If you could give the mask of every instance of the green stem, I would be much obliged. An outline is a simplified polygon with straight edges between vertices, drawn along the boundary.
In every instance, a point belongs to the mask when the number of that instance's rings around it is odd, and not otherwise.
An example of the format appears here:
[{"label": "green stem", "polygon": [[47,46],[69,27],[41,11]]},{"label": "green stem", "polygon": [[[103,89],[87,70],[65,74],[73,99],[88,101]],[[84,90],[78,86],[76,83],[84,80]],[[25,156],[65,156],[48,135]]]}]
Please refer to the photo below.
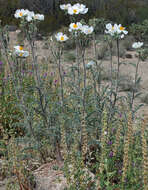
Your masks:
[{"label": "green stem", "polygon": [[[109,45],[110,49],[110,68],[111,82],[111,88],[110,101],[112,101],[112,97],[113,87],[113,75],[112,77],[113,73],[113,68],[112,55],[112,44]],[[112,43],[112,42],[111,41],[111,43]]]},{"label": "green stem", "polygon": [[64,96],[63,83],[63,76],[61,66],[61,59],[62,51],[62,47],[60,47],[59,50],[59,57],[58,64],[58,68],[60,79],[60,83],[61,89],[60,87],[61,93],[61,105],[63,109],[64,101]]},{"label": "green stem", "polygon": [[79,43],[77,38],[77,36],[75,40],[76,46],[76,59],[77,65],[78,79],[78,95],[80,98],[80,68],[79,55]]},{"label": "green stem", "polygon": [[85,108],[85,98],[86,84],[86,71],[85,58],[85,49],[84,49],[82,54],[83,66],[83,70],[84,74],[83,79],[84,86],[83,97],[83,105],[84,113],[86,111]]},{"label": "green stem", "polygon": [[118,94],[119,80],[120,64],[120,60],[119,51],[120,53],[119,44],[119,39],[117,39],[117,68],[116,81],[116,86],[115,93],[114,104],[113,105],[115,106],[117,100]]},{"label": "green stem", "polygon": [[137,83],[138,71],[140,60],[140,54],[139,52],[138,61],[136,65],[136,68],[134,82],[134,87],[132,95],[131,108],[132,110],[133,106],[133,105],[135,97],[135,92],[137,85]]}]

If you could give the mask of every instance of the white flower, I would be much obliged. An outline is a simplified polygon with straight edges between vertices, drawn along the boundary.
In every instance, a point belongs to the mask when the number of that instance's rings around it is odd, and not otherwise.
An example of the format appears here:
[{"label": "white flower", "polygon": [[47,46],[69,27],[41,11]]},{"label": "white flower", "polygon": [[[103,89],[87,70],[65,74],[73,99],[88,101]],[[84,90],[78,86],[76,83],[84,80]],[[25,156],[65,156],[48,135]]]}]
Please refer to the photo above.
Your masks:
[{"label": "white flower", "polygon": [[134,49],[141,48],[143,46],[143,42],[136,42],[132,44],[132,46]]},{"label": "white flower", "polygon": [[69,7],[71,7],[71,4],[62,4],[64,5],[60,5],[60,9],[63,10],[68,10]]},{"label": "white flower", "polygon": [[33,20],[34,15],[35,15],[33,11],[28,11],[27,16],[26,14],[26,19],[29,23],[30,22]]},{"label": "white flower", "polygon": [[81,30],[82,24],[79,22],[75,23],[71,23],[69,27],[69,31],[71,32],[73,30]]},{"label": "white flower", "polygon": [[33,18],[36,20],[43,21],[44,19],[44,15],[42,14],[35,14]]},{"label": "white flower", "polygon": [[67,40],[68,40],[68,39],[67,35],[66,35],[61,32],[60,32],[55,35],[55,36],[57,40],[58,41],[63,42]]},{"label": "white flower", "polygon": [[16,51],[14,52],[16,56],[21,57],[28,57],[29,56],[29,52],[27,51]]},{"label": "white flower", "polygon": [[22,9],[18,9],[18,11],[17,9],[14,15],[15,18],[21,18],[27,15],[29,11],[27,10]]},{"label": "white flower", "polygon": [[105,33],[110,34],[112,36],[118,35],[120,38],[124,38],[124,35],[128,34],[128,31],[124,29],[126,28],[124,27],[120,24],[118,25],[116,24],[112,25],[111,23],[107,23],[109,24],[106,24],[106,28]]},{"label": "white flower", "polygon": [[35,14],[34,12],[30,11],[29,11],[26,17],[26,20],[29,22],[33,20],[37,20],[41,21],[44,20],[44,15],[42,14]]},{"label": "white flower", "polygon": [[28,57],[29,56],[29,52],[27,51],[22,51],[24,52],[20,52],[19,55],[21,57]]},{"label": "white flower", "polygon": [[95,65],[95,63],[92,59],[89,63],[88,61],[88,65],[87,63],[86,68],[90,68],[91,66]]},{"label": "white flower", "polygon": [[18,10],[20,9],[16,10],[15,15],[14,14],[15,18],[20,18],[25,17],[25,18],[27,22],[31,22],[33,19],[36,20],[40,20],[40,21],[44,20],[44,15],[40,14],[36,14],[32,11],[22,9]]},{"label": "white flower", "polygon": [[[74,6],[69,6],[68,9],[68,14],[72,15],[77,14],[86,14],[88,12],[88,8],[86,8],[86,6],[82,4],[77,3],[77,4],[72,5]],[[63,6],[62,8],[64,8]]]},{"label": "white flower", "polygon": [[14,49],[17,51],[23,51],[23,46],[14,46]]},{"label": "white flower", "polygon": [[118,26],[118,33],[122,33],[126,35],[128,34],[128,31],[124,29],[126,28],[124,27],[120,24]]},{"label": "white flower", "polygon": [[81,28],[81,32],[87,35],[92,33],[94,29],[91,25],[90,27],[87,25],[83,25]]},{"label": "white flower", "polygon": [[77,3],[77,4],[74,5],[78,6],[79,10],[81,14],[86,14],[88,12],[88,8],[86,8],[86,5]]},{"label": "white flower", "polygon": [[110,23],[106,24],[106,29],[108,30],[105,30],[105,33],[110,34],[112,36],[114,36],[115,32],[116,34],[118,30],[118,25],[117,24],[111,25],[113,24]]},{"label": "white flower", "polygon": [[80,13],[80,10],[77,4],[74,5],[69,7],[68,8],[68,14],[71,15],[75,15],[76,13],[76,15]]},{"label": "white flower", "polygon": [[15,51],[14,52],[15,55],[19,57],[28,57],[29,56],[29,52],[28,51],[24,51],[22,46],[14,46]]}]

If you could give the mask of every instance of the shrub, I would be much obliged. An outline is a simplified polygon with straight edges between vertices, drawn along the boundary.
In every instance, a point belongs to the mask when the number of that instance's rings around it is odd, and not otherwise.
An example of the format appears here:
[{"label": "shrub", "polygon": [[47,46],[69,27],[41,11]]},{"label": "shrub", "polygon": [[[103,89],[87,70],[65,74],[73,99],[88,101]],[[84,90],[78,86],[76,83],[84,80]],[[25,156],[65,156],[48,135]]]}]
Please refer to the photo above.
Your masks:
[{"label": "shrub", "polygon": [[146,61],[148,57],[148,48],[147,48],[143,49],[143,50],[140,55],[140,57],[142,61]]},{"label": "shrub", "polygon": [[8,139],[12,136],[23,136],[25,133],[25,128],[18,123],[22,120],[23,120],[23,116],[21,112],[17,106],[16,105],[16,98],[14,94],[10,90],[9,92],[8,87],[9,86],[5,85],[5,89],[4,96],[1,100],[2,112],[0,116],[0,124],[2,128],[3,133],[1,133],[2,138],[6,134],[8,134]]},{"label": "shrub", "polygon": [[130,29],[130,33],[134,36],[137,41],[147,41],[148,40],[147,35],[148,37],[148,20],[145,20],[141,23],[143,24],[132,24],[129,29]]}]

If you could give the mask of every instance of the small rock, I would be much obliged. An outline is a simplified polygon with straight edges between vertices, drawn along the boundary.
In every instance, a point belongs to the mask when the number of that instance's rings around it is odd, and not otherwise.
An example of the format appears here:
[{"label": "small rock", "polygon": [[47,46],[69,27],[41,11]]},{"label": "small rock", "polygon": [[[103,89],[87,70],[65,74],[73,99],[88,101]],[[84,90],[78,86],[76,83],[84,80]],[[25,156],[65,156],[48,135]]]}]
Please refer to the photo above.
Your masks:
[{"label": "small rock", "polygon": [[17,30],[17,26],[13,25],[8,25],[8,31],[13,32]]},{"label": "small rock", "polygon": [[126,54],[125,57],[129,59],[132,59],[132,55],[130,54]]}]

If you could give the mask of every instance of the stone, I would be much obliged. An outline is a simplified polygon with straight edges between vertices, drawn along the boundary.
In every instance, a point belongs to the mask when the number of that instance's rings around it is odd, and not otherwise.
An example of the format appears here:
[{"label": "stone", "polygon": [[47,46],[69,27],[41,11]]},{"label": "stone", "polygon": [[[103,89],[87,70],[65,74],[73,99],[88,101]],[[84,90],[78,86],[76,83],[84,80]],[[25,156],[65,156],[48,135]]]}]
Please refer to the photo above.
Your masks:
[{"label": "stone", "polygon": [[132,59],[132,55],[128,53],[128,54],[125,55],[126,58],[131,59]]}]

